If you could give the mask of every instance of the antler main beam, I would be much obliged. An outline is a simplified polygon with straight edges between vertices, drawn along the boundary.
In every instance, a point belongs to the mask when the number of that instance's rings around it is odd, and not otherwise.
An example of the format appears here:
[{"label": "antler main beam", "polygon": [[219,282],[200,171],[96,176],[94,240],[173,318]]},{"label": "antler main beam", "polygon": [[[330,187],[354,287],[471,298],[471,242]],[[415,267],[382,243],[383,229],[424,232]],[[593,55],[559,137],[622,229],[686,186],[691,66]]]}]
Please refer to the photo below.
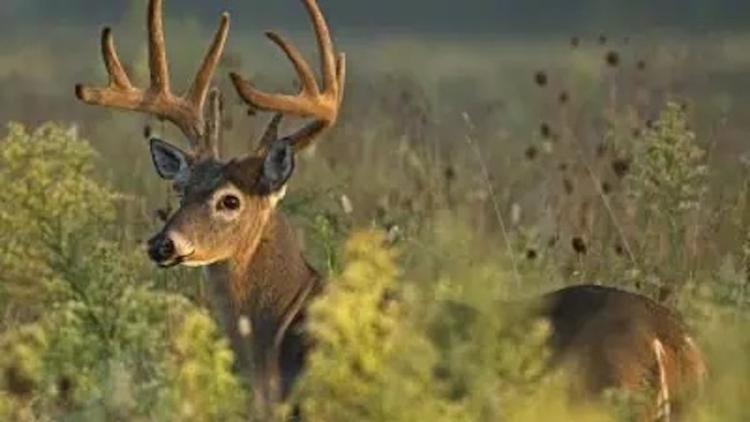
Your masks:
[{"label": "antler main beam", "polygon": [[309,65],[296,47],[274,32],[266,32],[267,37],[281,49],[291,62],[301,82],[301,91],[296,95],[272,94],[260,90],[236,73],[230,75],[240,97],[250,106],[257,109],[308,118],[316,119],[288,137],[297,151],[309,146],[315,138],[336,122],[344,91],[345,75],[345,57],[343,53],[336,56],[329,29],[322,13],[315,0],[303,0],[313,25],[321,58],[321,69],[323,85],[321,90]]},{"label": "antler main beam", "polygon": [[148,14],[148,39],[150,75],[150,87],[145,90],[134,87],[117,54],[111,29],[106,27],[102,32],[102,55],[109,77],[108,87],[98,88],[80,84],[76,86],[76,96],[82,101],[88,104],[146,113],[172,122],[182,131],[189,140],[192,148],[199,153],[209,153],[215,149],[206,138],[206,131],[203,111],[212,78],[223,52],[229,29],[229,14],[223,14],[218,29],[189,90],[182,96],[176,96],[171,92],[169,71],[165,45],[162,12],[162,0],[150,0]]}]

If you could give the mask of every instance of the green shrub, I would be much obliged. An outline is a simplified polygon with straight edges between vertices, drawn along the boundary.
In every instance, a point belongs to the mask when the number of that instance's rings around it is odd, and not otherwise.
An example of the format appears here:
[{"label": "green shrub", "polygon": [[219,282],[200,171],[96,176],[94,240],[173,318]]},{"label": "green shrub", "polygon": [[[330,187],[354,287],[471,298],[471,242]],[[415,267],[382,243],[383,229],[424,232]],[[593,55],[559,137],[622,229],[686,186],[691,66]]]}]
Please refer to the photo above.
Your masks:
[{"label": "green shrub", "polygon": [[697,143],[695,133],[691,130],[685,108],[675,103],[668,103],[657,121],[639,138],[634,140],[632,172],[628,179],[628,191],[637,205],[641,233],[639,258],[641,268],[635,277],[653,280],[653,287],[658,287],[658,294],[648,290],[644,291],[664,300],[684,287],[695,267],[692,254],[697,218],[707,186],[707,168],[705,164],[705,152]]},{"label": "green shrub", "polygon": [[680,104],[669,102],[657,121],[639,138],[635,148],[630,190],[633,195],[654,213],[671,217],[676,217],[687,211],[695,209],[706,188],[707,169],[704,164],[705,152],[697,145],[695,133],[690,129],[686,111]]},{"label": "green shrub", "polygon": [[309,359],[309,367],[301,383],[298,394],[304,416],[310,420],[345,421],[353,420],[368,421],[463,420],[460,406],[444,399],[439,384],[431,375],[438,355],[427,339],[404,320],[405,312],[397,302],[385,297],[396,288],[397,271],[393,252],[383,247],[384,237],[378,233],[367,232],[353,235],[344,247],[346,265],[341,275],[330,282],[328,290],[310,309],[310,331],[315,338],[316,347]]},{"label": "green shrub", "polygon": [[173,336],[171,355],[168,368],[172,382],[168,391],[171,396],[171,405],[163,416],[167,419],[198,421],[221,421],[246,420],[243,416],[246,409],[246,395],[238,380],[231,371],[233,358],[226,341],[219,333],[212,319],[203,312],[193,312],[185,317],[178,332]]},{"label": "green shrub", "polygon": [[24,315],[33,314],[42,305],[50,282],[68,271],[70,262],[82,250],[90,246],[88,240],[93,239],[112,224],[118,195],[95,181],[93,175],[95,153],[88,143],[77,138],[72,131],[55,124],[47,124],[32,132],[17,124],[10,124],[8,135],[0,143],[0,255],[0,287],[4,305],[13,307],[9,312],[22,311]]}]

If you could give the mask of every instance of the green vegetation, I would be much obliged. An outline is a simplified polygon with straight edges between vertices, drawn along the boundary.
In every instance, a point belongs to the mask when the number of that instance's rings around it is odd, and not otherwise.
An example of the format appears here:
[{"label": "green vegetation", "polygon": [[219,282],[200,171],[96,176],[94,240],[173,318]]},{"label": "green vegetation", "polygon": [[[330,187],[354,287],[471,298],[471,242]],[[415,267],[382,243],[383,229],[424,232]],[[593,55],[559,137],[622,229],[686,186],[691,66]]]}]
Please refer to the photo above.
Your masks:
[{"label": "green vegetation", "polygon": [[30,133],[14,123],[0,145],[0,182],[5,187],[0,208],[1,240],[4,330],[0,338],[0,410],[4,420],[39,420],[69,418],[80,420],[127,419],[148,417],[160,419],[226,420],[244,410],[244,393],[231,372],[232,354],[205,312],[181,296],[155,288],[141,250],[117,237],[115,209],[124,198],[92,178],[95,154],[87,142],[77,138],[74,132],[56,125],[46,125]]},{"label": "green vegetation", "polygon": [[[31,132],[14,123],[0,146],[0,183],[11,188],[2,193],[2,233],[4,329],[0,338],[0,411],[5,418],[19,420],[73,419],[240,420],[248,413],[248,392],[231,372],[232,356],[211,318],[200,307],[180,294],[159,288],[140,251],[118,230],[116,208],[129,199],[94,179],[95,152],[71,130],[51,123]],[[283,415],[297,402],[309,420],[341,420],[406,421],[427,418],[431,420],[620,420],[633,409],[615,393],[609,406],[590,407],[569,401],[565,374],[545,376],[547,323],[525,318],[506,302],[520,292],[505,254],[484,252],[481,240],[449,213],[443,211],[405,237],[388,237],[380,231],[353,233],[343,248],[343,256],[326,256],[323,262],[342,262],[341,270],[332,272],[328,290],[311,308],[310,329],[318,344],[291,403],[278,411]],[[690,411],[696,421],[741,420],[748,416],[741,403],[748,386],[746,353],[750,350],[744,292],[722,289],[723,284],[695,279],[683,286],[681,303],[696,325],[713,334],[701,337],[717,364],[703,402]],[[635,149],[630,192],[635,201],[676,201],[680,206],[647,208],[662,221],[674,222],[684,214],[706,171],[694,162],[702,156],[685,124],[685,113],[672,104]],[[341,238],[333,228],[347,213],[330,210],[317,213],[299,205],[312,200],[301,197],[288,203],[287,210],[309,224],[313,238],[328,252]],[[517,268],[522,282],[540,283],[540,289],[556,284],[553,263],[525,263]],[[721,338],[733,338],[731,345],[721,344]],[[740,272],[725,277],[746,277]],[[666,198],[657,190],[664,186]]]}]

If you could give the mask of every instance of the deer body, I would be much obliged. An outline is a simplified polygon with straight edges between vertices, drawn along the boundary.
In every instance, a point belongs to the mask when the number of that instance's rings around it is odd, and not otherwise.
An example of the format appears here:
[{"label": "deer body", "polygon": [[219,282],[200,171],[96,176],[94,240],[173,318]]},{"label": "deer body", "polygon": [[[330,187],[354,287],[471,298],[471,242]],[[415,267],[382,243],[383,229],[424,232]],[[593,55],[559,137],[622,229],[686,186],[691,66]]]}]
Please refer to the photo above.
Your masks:
[{"label": "deer body", "polygon": [[[205,268],[212,308],[231,342],[238,369],[252,380],[257,402],[266,411],[272,403],[284,398],[301,370],[309,345],[303,330],[306,305],[321,290],[318,273],[307,264],[289,222],[276,207],[295,168],[295,153],[310,145],[315,138],[335,124],[343,96],[346,72],[344,55],[335,53],[328,26],[315,0],[302,0],[313,24],[321,59],[321,86],[299,51],[276,33],[266,34],[290,58],[302,86],[298,95],[269,94],[259,90],[236,74],[231,75],[237,93],[253,109],[276,112],[255,152],[228,160],[220,160],[218,144],[221,134],[221,95],[209,87],[226,41],[230,20],[226,13],[191,86],[182,97],[171,93],[162,19],[162,0],[150,0],[148,16],[150,87],[144,90],[134,87],[116,53],[112,33],[106,27],[102,33],[102,51],[109,76],[109,86],[102,88],[77,85],[76,96],[85,103],[150,114],[174,123],[190,142],[188,152],[157,138],[150,141],[151,154],[159,176],[172,182],[181,199],[180,207],[148,244],[150,258],[161,267],[183,265]],[[543,316],[549,319],[553,329],[551,343],[555,363],[574,363],[585,389],[596,393],[608,387],[641,388],[641,381],[657,388],[661,415],[668,414],[670,400],[704,371],[698,350],[685,333],[678,318],[646,298],[609,288],[583,286],[560,290],[543,297]],[[313,120],[295,132],[279,138],[278,129],[282,114]]]},{"label": "deer body", "polygon": [[703,380],[706,374],[706,368],[701,354],[678,315],[646,297],[614,288],[591,285],[584,285],[565,288],[542,296],[541,316],[549,320],[551,327],[550,348],[553,354],[552,361],[554,365],[566,365],[572,370],[577,387],[582,393],[596,396],[611,387],[636,392],[642,391],[654,395],[650,419],[665,419]]}]

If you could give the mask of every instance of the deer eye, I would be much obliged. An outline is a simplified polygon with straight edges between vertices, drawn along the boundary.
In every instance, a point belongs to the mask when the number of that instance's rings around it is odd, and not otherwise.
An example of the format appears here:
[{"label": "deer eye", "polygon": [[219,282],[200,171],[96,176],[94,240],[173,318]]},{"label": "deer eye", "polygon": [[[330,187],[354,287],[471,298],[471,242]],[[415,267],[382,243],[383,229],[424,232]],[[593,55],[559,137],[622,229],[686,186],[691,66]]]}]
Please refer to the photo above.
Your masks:
[{"label": "deer eye", "polygon": [[240,200],[237,196],[229,194],[231,195],[226,195],[222,197],[218,203],[217,209],[222,210],[227,210],[234,211],[240,208],[240,204],[241,204]]}]

